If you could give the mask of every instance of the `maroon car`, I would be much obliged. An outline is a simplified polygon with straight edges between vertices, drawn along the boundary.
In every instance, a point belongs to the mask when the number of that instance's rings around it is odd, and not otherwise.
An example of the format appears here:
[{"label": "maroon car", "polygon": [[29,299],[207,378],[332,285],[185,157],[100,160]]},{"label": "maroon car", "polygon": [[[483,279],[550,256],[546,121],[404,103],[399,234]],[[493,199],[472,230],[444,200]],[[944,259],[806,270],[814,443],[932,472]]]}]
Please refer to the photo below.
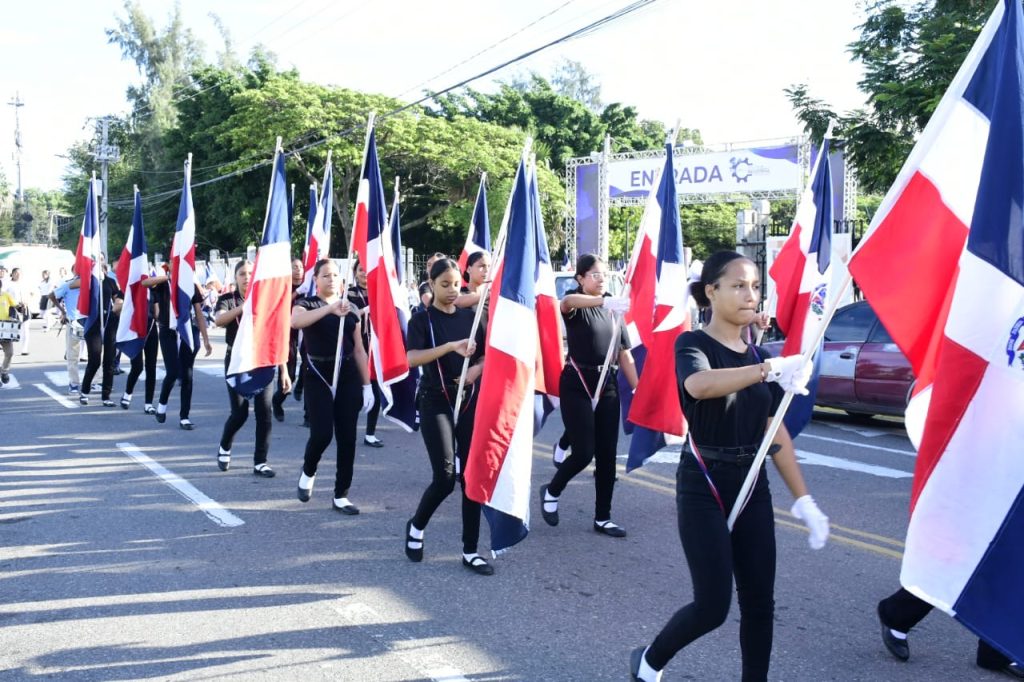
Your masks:
[{"label": "maroon car", "polygon": [[[840,308],[835,314],[826,331],[816,403],[820,406],[842,409],[852,414],[867,415],[881,414],[903,416],[915,377],[909,362],[893,341],[873,310],[866,301],[859,301]],[[782,346],[781,341],[763,344],[774,355],[778,355]]]}]

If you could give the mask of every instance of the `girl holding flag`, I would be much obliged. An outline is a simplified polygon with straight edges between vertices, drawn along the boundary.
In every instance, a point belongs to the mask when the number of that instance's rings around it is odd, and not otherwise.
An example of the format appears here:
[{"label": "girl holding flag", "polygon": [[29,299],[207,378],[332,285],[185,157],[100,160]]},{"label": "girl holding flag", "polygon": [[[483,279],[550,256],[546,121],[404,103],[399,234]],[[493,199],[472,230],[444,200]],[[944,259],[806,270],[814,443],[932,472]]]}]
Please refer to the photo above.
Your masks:
[{"label": "girl holding flag", "polygon": [[[147,325],[147,333],[144,348],[132,358],[125,390],[120,400],[121,409],[129,409],[132,398],[132,393],[141,374],[145,370],[145,381],[144,388],[145,394],[144,413],[148,415],[155,414],[156,410],[152,403],[155,394],[157,362],[159,351],[159,332],[153,312],[153,302],[149,307]],[[142,285],[146,286],[146,280],[142,280]]]},{"label": "girl holding flag", "polygon": [[[346,292],[349,303],[353,306],[361,321],[361,336],[363,347],[368,355],[370,348],[370,329],[369,306],[366,271],[357,257],[354,267],[354,277],[355,281]],[[377,380],[370,380],[374,398],[373,406],[367,415],[364,443],[370,447],[379,448],[385,447],[383,442],[375,436],[376,427],[382,404],[380,388]]]},{"label": "girl holding flag", "polygon": [[[466,270],[463,274],[464,280],[467,284],[456,300],[455,305],[460,308],[470,308],[474,310],[478,304],[480,299],[479,291],[488,280],[491,262],[491,258],[488,252],[480,250],[468,255]],[[486,309],[481,323],[486,329]]]},{"label": "girl holding flag", "polygon": [[[611,521],[611,506],[615,477],[616,452],[619,429],[620,403],[615,372],[619,367],[634,390],[638,381],[624,324],[618,328],[619,339],[613,342],[614,314],[628,309],[628,299],[611,297],[606,291],[607,267],[595,254],[585,254],[578,259],[575,277],[579,287],[563,299],[559,306],[565,323],[568,358],[560,378],[560,409],[572,453],[561,463],[551,481],[540,488],[542,517],[548,525],[558,526],[558,500],[570,480],[596,459],[595,485],[596,489],[594,531],[613,537],[625,537],[625,529]],[[618,366],[610,366],[603,387],[597,387],[608,349],[613,344]]]},{"label": "girl holding flag", "polygon": [[[474,317],[472,309],[456,307],[462,279],[457,262],[445,257],[434,262],[428,273],[434,299],[430,307],[413,315],[408,325],[407,356],[410,367],[423,367],[417,394],[421,430],[432,470],[432,481],[423,494],[415,514],[406,524],[405,553],[412,562],[422,562],[424,532],[433,514],[454,489],[456,480],[464,469],[472,437],[478,386],[483,367],[484,329],[479,326],[475,340],[470,338]],[[462,500],[462,521],[463,565],[479,575],[493,575],[493,567],[477,553],[482,505],[466,497],[463,481]],[[465,357],[472,358],[463,387],[458,382]],[[457,424],[454,415],[457,393],[464,391]]]},{"label": "girl holding flag", "polygon": [[[334,435],[337,451],[337,468],[334,489],[333,509],[347,515],[359,515],[359,509],[347,499],[353,475],[357,419],[360,411],[367,412],[374,402],[369,379],[367,356],[360,337],[361,325],[349,302],[341,295],[343,286],[337,266],[329,259],[321,259],[314,267],[313,275],[318,295],[300,299],[292,309],[292,328],[302,330],[308,364],[306,378],[305,397],[310,423],[310,434],[305,448],[303,469],[298,482],[298,499],[304,503],[310,500],[320,458]],[[335,372],[336,355],[340,364]]]},{"label": "girl holding flag", "polygon": [[[712,309],[711,320],[703,330],[681,333],[675,344],[678,397],[690,430],[677,473],[677,504],[679,533],[690,570],[694,593],[693,602],[676,612],[650,646],[633,650],[630,663],[633,680],[660,681],[662,669],[681,648],[724,623],[730,607],[733,574],[739,602],[742,680],[767,680],[773,634],[775,561],[776,552],[773,509],[767,478],[762,471],[730,533],[727,521],[740,489],[754,461],[758,447],[786,391],[803,394],[811,372],[807,359],[801,355],[769,359],[764,349],[744,342],[744,330],[754,321],[761,298],[758,267],[737,252],[723,251],[708,257],[698,281],[690,287],[699,307]],[[828,535],[828,520],[808,494],[789,434],[782,425],[769,452],[784,482],[796,499],[791,512],[809,526],[811,548],[823,548]]]},{"label": "girl holding flag", "polygon": [[[226,375],[231,361],[231,349],[237,335],[239,324],[244,308],[244,299],[253,270],[252,262],[242,260],[237,263],[234,271],[235,291],[221,295],[216,302],[214,324],[225,329],[226,350],[224,363]],[[272,425],[271,420],[271,386],[267,385],[251,399],[256,422],[256,440],[254,458],[253,474],[260,477],[270,478],[275,476],[275,472],[267,463]],[[231,383],[227,383],[230,413],[224,425],[217,458],[218,466],[222,472],[230,468],[232,439],[248,419],[250,399],[243,397],[236,392]],[[278,367],[282,393],[287,394],[291,389],[291,379],[286,367]]]}]

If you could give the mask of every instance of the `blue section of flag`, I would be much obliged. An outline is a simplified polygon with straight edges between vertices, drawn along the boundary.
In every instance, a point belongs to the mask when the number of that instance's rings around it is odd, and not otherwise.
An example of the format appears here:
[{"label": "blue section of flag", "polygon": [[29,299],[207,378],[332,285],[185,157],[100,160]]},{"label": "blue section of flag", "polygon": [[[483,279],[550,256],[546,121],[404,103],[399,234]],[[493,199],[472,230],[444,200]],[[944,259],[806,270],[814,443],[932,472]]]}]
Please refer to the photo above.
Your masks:
[{"label": "blue section of flag", "polygon": [[[176,308],[178,315],[176,322],[176,331],[180,342],[184,342],[192,351],[196,350],[196,340],[192,333],[191,311],[192,307],[191,301],[195,290],[186,292],[176,287],[170,294],[175,297]],[[185,175],[176,226],[176,234],[184,231],[184,226],[190,218],[195,226],[194,213],[190,183],[190,170],[186,163],[187,171]],[[181,260],[185,260],[187,254],[190,249],[186,247],[180,255]]]},{"label": "blue section of flag", "polygon": [[656,271],[660,279],[662,272],[662,263],[667,262],[678,264],[683,264],[683,249],[678,200],[675,182],[672,146],[669,142],[666,146],[666,160],[661,176],[657,193],[657,201],[661,210],[661,220],[659,234]]},{"label": "blue section of flag", "polygon": [[[367,243],[379,238],[381,234],[388,226],[387,219],[388,215],[375,138],[375,128],[370,134],[365,163],[364,176],[369,182]],[[367,257],[365,254],[360,254],[361,259],[365,261]]]},{"label": "blue section of flag", "polygon": [[833,213],[833,189],[829,159],[829,140],[825,139],[822,144],[820,157],[822,161],[818,166],[812,186],[815,208],[815,222],[812,230],[809,250],[816,260],[818,272],[823,275],[829,266],[832,247],[832,233],[834,228]]},{"label": "blue section of flag", "polygon": [[482,179],[478,193],[478,195],[474,209],[473,221],[474,231],[472,241],[486,251],[490,252],[491,248],[489,217],[487,208],[486,189],[485,184]]},{"label": "blue section of flag", "polygon": [[522,520],[488,506],[484,505],[482,510],[490,529],[491,545],[494,556],[500,555],[525,538],[528,533],[528,527]]},{"label": "blue section of flag", "polygon": [[[405,281],[404,267],[402,255],[402,250],[400,220],[398,201],[396,201],[393,206],[389,222],[390,237],[393,253],[394,262],[397,279],[399,284],[403,285]],[[403,331],[404,329],[404,320],[403,322]]]},{"label": "blue section of flag", "polygon": [[77,272],[81,278],[89,277],[91,281],[89,300],[89,310],[83,322],[83,328],[86,332],[97,322],[103,323],[101,319],[101,305],[102,287],[100,278],[96,275],[98,255],[93,248],[96,244],[98,237],[97,211],[98,201],[96,194],[96,184],[94,179],[89,186],[82,231],[83,247],[88,244],[90,249],[91,267],[88,273]]},{"label": "blue section of flag", "polygon": [[812,376],[807,385],[808,395],[795,395],[783,419],[784,424],[791,437],[795,438],[811,421],[816,400],[816,396],[819,380],[823,350],[823,344],[818,348],[814,358]]},{"label": "blue section of flag", "polygon": [[[537,239],[526,238],[521,248],[512,248],[506,250],[502,267],[500,290],[500,297],[516,302],[530,310],[535,310],[535,284],[537,277]],[[518,235],[527,236],[535,232],[532,226],[532,222],[537,201],[535,197],[537,187],[526,181],[522,181],[515,184],[510,205],[510,214],[508,230],[508,238],[510,242]],[[527,175],[523,160],[521,161],[517,177],[526,179]]]},{"label": "blue section of flag", "polygon": [[666,446],[666,439],[663,433],[642,427],[634,424],[627,459],[627,472],[639,467],[649,458]]},{"label": "blue section of flag", "polygon": [[[391,405],[384,416],[397,422],[409,431],[416,431],[420,427],[415,397],[420,371],[419,367],[410,367],[408,375],[400,381],[390,385]],[[397,199],[393,206],[390,218],[390,236],[393,249],[398,284],[402,285],[404,281],[404,270],[401,258],[401,233],[399,209]],[[398,320],[404,343],[407,338],[408,315],[406,308],[398,308]]]},{"label": "blue section of flag", "polygon": [[[999,77],[975,77],[970,86],[975,102],[990,103],[990,128],[970,232],[967,241],[967,250],[991,265],[1009,280],[1003,290],[1009,292],[1024,284],[1024,113],[1022,106],[1024,75],[1024,17],[1020,2],[1006,1],[1004,19],[978,69]],[[1020,579],[1024,560],[1024,490],[1017,494],[998,532],[954,606],[957,618],[989,643],[1018,662],[1024,662],[1024,629],[1021,625],[1021,615],[1024,611],[1024,582]],[[1006,447],[1020,447],[1009,442]],[[986,466],[980,459],[977,466]]]},{"label": "blue section of flag", "polygon": [[[144,230],[142,211],[141,193],[136,189],[134,197],[134,207],[132,223],[132,242],[130,246],[130,255],[133,260],[144,256],[149,252]],[[146,342],[146,336],[128,341],[115,343],[116,348],[129,358],[135,358],[144,347]],[[125,298],[131,295],[130,291],[121,292]]]}]

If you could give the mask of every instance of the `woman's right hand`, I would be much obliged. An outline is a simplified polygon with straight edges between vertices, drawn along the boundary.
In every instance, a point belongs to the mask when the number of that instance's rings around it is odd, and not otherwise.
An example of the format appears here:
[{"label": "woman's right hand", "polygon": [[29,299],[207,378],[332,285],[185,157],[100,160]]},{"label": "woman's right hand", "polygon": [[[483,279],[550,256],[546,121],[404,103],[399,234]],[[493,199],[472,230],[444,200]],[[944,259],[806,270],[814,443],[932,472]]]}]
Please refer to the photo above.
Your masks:
[{"label": "woman's right hand", "polygon": [[462,340],[450,342],[451,351],[458,353],[461,357],[469,357],[476,351],[476,343],[468,339],[464,339]]}]

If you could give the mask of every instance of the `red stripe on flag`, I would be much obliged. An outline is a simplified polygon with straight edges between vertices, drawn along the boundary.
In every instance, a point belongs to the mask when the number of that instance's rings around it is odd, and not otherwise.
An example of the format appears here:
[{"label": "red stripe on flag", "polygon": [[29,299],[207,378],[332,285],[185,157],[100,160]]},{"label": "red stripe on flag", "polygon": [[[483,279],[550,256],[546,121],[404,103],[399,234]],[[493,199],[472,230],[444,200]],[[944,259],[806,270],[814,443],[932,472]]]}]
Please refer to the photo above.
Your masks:
[{"label": "red stripe on flag", "polygon": [[285,364],[288,359],[290,328],[290,311],[291,285],[290,276],[254,281],[250,288],[252,299],[253,340],[254,346],[252,367],[265,367]]},{"label": "red stripe on flag", "polygon": [[129,329],[135,333],[140,339],[145,339],[148,333],[149,316],[148,303],[148,291],[139,281],[129,286],[129,292],[132,302],[132,315]]},{"label": "red stripe on flag", "polygon": [[[366,201],[361,201],[357,203],[355,217],[353,227],[352,250],[359,255],[361,261],[365,261],[365,254],[367,246],[368,228],[368,207]],[[350,253],[349,255],[350,259],[354,255]]]},{"label": "red stripe on flag", "polygon": [[645,234],[634,269],[629,275],[631,320],[635,323],[642,344],[647,345],[651,344],[654,326],[653,317],[649,311],[653,311],[655,307],[655,292],[657,281],[657,260],[652,251],[653,246],[650,237]]},{"label": "red stripe on flag", "polygon": [[[634,424],[651,430],[682,437],[684,431],[684,420],[680,404],[675,395],[666,396],[665,388],[667,380],[674,382],[675,375],[675,342],[681,332],[688,327],[685,323],[677,327],[653,333],[651,342],[646,344],[648,351],[647,358],[631,403],[628,420]],[[655,310],[655,317],[659,325],[672,311],[671,306],[658,306]]]},{"label": "red stripe on flag", "polygon": [[537,363],[537,380],[535,391],[557,397],[559,393],[559,382],[563,367],[562,352],[562,336],[559,315],[559,302],[552,297],[542,295],[536,297],[535,307],[538,326],[539,340]]},{"label": "red stripe on flag", "polygon": [[[801,225],[796,224],[773,263],[769,273],[775,283],[778,298],[776,316],[780,329],[786,336],[796,335],[796,330],[801,330],[803,326],[802,321],[796,325],[794,317],[802,310],[797,301],[800,291],[800,286],[806,265],[806,256],[800,248]],[[802,320],[806,315],[806,301],[804,302]]]},{"label": "red stripe on flag", "polygon": [[[787,325],[784,329],[780,320],[780,328],[786,336],[781,355],[786,356],[801,353],[802,349],[804,332],[810,305],[811,292],[807,292],[798,292],[795,297],[790,298],[786,304],[791,308],[787,311],[788,317]],[[777,312],[782,312],[780,307]]]}]

